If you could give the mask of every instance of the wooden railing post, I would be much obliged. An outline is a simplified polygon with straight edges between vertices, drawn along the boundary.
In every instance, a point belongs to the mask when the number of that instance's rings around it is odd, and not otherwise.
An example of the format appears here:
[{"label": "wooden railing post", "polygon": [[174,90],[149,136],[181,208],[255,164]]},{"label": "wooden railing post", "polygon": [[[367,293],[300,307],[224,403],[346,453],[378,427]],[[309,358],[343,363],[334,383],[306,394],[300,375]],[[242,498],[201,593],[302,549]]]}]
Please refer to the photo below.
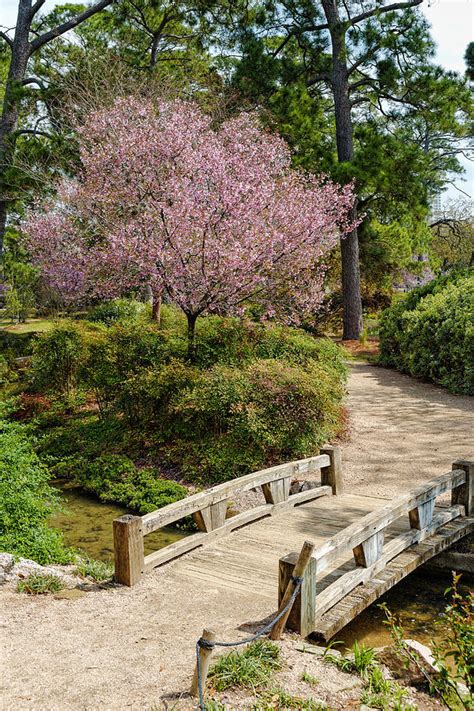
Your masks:
[{"label": "wooden railing post", "polygon": [[353,549],[353,553],[356,565],[367,568],[372,566],[381,556],[383,552],[384,538],[384,529],[371,536]]},{"label": "wooden railing post", "polygon": [[279,602],[279,612],[287,606],[296,587],[295,578],[299,577],[303,578],[300,590],[291,609],[275,624],[270,634],[270,638],[274,640],[279,639],[286,624],[292,629],[298,632],[304,637],[309,636],[314,630],[316,603],[316,561],[312,557],[315,548],[314,544],[306,541],[303,546],[299,555],[291,554],[279,560],[279,588],[278,592]]},{"label": "wooden railing post", "polygon": [[330,461],[330,466],[321,468],[321,484],[331,486],[333,495],[341,495],[343,492],[342,457],[341,451],[340,447],[326,446],[320,449],[321,454],[329,455]]},{"label": "wooden railing post", "polygon": [[127,514],[113,521],[114,556],[115,562],[115,569],[114,578],[116,582],[129,586],[135,585],[140,579],[144,565],[144,546],[142,526],[142,517]]},{"label": "wooden railing post", "polygon": [[[203,691],[203,696],[205,693],[205,688],[213,650],[212,648],[200,647],[200,669],[201,683]],[[190,693],[193,697],[198,697],[199,691],[198,667],[196,661]],[[202,639],[212,643],[215,641],[216,636],[215,631],[204,628],[202,635]]]},{"label": "wooden railing post", "polygon": [[287,477],[264,484],[261,487],[266,503],[276,504],[287,500],[290,492],[291,477]]},{"label": "wooden railing post", "polygon": [[468,516],[474,514],[474,461],[458,460],[453,463],[452,468],[453,470],[460,469],[464,470],[466,474],[466,481],[461,485],[452,489],[452,504],[462,504],[465,508],[465,515]]}]

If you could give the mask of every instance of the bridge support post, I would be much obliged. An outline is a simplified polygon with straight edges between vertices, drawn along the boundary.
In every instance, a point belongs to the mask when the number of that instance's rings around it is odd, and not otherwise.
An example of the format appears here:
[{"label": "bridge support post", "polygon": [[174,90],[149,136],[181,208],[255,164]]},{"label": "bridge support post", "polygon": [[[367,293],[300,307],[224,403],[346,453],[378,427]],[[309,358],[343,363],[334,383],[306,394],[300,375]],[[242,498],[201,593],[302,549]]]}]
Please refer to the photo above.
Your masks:
[{"label": "bridge support post", "polygon": [[130,587],[136,584],[140,579],[144,566],[144,549],[142,525],[142,517],[127,514],[113,521],[114,554],[115,564],[115,569],[114,578],[116,582],[126,585]]},{"label": "bridge support post", "polygon": [[340,447],[330,446],[329,445],[321,448],[320,453],[323,454],[328,455],[330,459],[330,466],[321,468],[321,484],[331,486],[333,495],[341,495],[343,492],[342,457],[341,451]]},{"label": "bridge support post", "polygon": [[279,610],[284,608],[288,603],[295,588],[294,577],[303,577],[300,590],[291,609],[286,615],[275,624],[270,635],[271,639],[279,639],[286,624],[291,629],[306,637],[310,635],[315,629],[316,606],[316,560],[311,557],[315,547],[311,542],[305,542],[299,555],[292,553],[280,559],[279,564],[279,587],[278,592]]},{"label": "bridge support post", "polygon": [[464,469],[466,476],[466,480],[464,484],[452,489],[452,505],[459,504],[464,505],[465,509],[465,515],[468,516],[474,514],[474,461],[458,460],[453,463],[452,468],[454,470]]}]

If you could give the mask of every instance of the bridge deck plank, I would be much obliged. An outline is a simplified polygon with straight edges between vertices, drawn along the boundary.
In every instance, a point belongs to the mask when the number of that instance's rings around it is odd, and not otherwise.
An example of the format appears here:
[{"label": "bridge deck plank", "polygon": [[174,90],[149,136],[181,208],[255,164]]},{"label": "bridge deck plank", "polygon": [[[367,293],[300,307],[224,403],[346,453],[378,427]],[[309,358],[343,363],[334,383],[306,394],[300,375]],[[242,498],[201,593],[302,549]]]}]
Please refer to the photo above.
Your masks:
[{"label": "bridge deck plank", "polygon": [[[278,560],[293,550],[299,551],[305,539],[319,545],[362,516],[386,504],[386,499],[352,495],[343,495],[335,497],[324,497],[300,506],[289,513],[263,519],[251,525],[234,531],[225,538],[189,554],[172,564],[180,577],[206,584],[223,591],[248,591],[250,585],[257,596],[269,599],[269,611],[276,603],[278,584]],[[317,586],[320,591],[336,576],[340,574],[341,566],[348,569],[354,563],[347,559],[338,559]]]},{"label": "bridge deck plank", "polygon": [[[288,513],[268,517],[245,527],[235,530],[227,536],[172,562],[176,585],[194,583],[196,591],[209,590],[228,596],[229,605],[236,604],[244,610],[248,603],[248,614],[252,614],[256,598],[271,613],[276,609],[278,586],[278,560],[292,551],[299,552],[304,541],[308,540],[319,546],[340,531],[367,514],[384,506],[388,499],[345,494],[338,496],[327,496],[302,505]],[[326,639],[334,634],[370,604],[420,564],[420,558],[430,558],[434,549],[441,550],[460,536],[463,524],[457,519],[444,525],[439,533],[399,554],[371,579],[354,589],[320,617],[318,631]],[[354,559],[350,551],[335,560],[318,576],[317,587],[318,595],[343,574],[356,569]],[[408,515],[404,515],[392,523],[385,531],[385,545],[400,534],[411,531]],[[442,503],[435,511],[445,507]]]}]

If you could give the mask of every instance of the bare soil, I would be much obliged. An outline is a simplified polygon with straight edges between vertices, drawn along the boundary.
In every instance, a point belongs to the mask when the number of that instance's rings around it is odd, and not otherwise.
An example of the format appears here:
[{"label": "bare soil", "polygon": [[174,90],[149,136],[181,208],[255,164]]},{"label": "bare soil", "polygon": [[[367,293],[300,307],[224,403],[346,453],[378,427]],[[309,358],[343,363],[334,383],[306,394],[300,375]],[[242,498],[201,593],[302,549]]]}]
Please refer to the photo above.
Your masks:
[{"label": "bare soil", "polygon": [[[269,611],[258,596],[252,597],[251,582],[247,594],[236,592],[231,601],[214,589],[200,589],[195,581],[184,587],[175,572],[177,561],[148,574],[134,589],[116,587],[90,592],[78,599],[58,599],[48,596],[33,597],[17,594],[9,583],[0,588],[0,664],[3,673],[0,682],[0,709],[31,709],[49,711],[107,709],[190,709],[196,707],[186,695],[192,674],[195,642],[204,626],[214,626],[222,639],[234,639],[243,634],[245,628],[265,618]],[[351,438],[343,447],[346,491],[387,497],[405,491],[450,469],[453,461],[459,458],[469,459],[474,422],[472,401],[391,371],[364,364],[354,364],[349,385],[349,408],[351,416]],[[290,692],[323,700],[333,709],[357,708],[360,688],[355,678],[328,667],[315,657],[297,652],[291,636],[287,635],[283,643],[287,666],[278,680]],[[246,698],[233,693],[224,700],[227,708],[248,708]],[[299,680],[305,669],[321,681],[313,691]],[[437,704],[423,697],[417,697],[419,709],[434,709]]]}]

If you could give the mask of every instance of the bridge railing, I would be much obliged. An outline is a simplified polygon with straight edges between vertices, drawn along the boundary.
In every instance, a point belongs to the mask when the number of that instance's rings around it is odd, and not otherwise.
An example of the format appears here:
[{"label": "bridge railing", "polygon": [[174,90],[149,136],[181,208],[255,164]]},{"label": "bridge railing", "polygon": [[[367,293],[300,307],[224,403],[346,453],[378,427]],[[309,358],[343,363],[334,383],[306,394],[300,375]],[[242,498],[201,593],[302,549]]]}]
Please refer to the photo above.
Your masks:
[{"label": "bridge railing", "polygon": [[[321,449],[320,455],[276,466],[249,474],[206,490],[142,516],[125,515],[113,521],[115,568],[115,580],[129,586],[136,584],[143,572],[148,572],[154,568],[198,547],[208,544],[238,528],[268,515],[274,515],[286,509],[322,496],[342,493],[341,449],[329,446]],[[144,554],[144,536],[189,516],[193,516],[199,531],[146,556]],[[226,518],[229,500],[242,493],[261,486],[266,503],[230,517]],[[317,470],[321,470],[321,485],[292,494],[290,488],[292,479]]]},{"label": "bridge railing", "polygon": [[[474,463],[458,461],[453,464],[453,470],[396,498],[385,506],[367,515],[336,534],[313,552],[306,570],[300,593],[296,601],[287,625],[306,636],[316,630],[316,620],[360,584],[366,582],[381,572],[390,561],[409,547],[434,534],[439,528],[457,517],[474,513]],[[351,553],[354,559],[355,567],[337,577],[317,595],[317,581],[330,566]],[[292,578],[298,554],[292,553],[279,560],[279,599],[281,600]],[[410,528],[385,543],[385,534],[388,527],[404,515],[408,516]],[[451,505],[435,511],[435,498],[451,490]]]}]

